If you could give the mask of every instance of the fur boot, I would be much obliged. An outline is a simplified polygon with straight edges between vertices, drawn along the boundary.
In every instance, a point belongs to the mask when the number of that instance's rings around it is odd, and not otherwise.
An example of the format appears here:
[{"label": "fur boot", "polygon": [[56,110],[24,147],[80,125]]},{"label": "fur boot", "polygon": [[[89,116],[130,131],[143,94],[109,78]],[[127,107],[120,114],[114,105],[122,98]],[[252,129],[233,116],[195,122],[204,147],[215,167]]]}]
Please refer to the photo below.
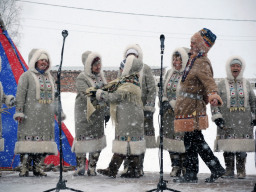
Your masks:
[{"label": "fur boot", "polygon": [[171,161],[172,163],[172,168],[173,166],[171,173],[170,172],[170,177],[180,177],[181,173],[181,159],[180,154],[176,153],[172,153],[170,152]]},{"label": "fur boot", "polygon": [[83,176],[85,173],[85,167],[86,157],[84,156],[77,156],[76,159],[77,164],[76,169],[76,170],[73,175],[74,176]]},{"label": "fur boot", "polygon": [[228,153],[224,152],[223,154],[225,162],[226,168],[225,174],[221,177],[224,178],[233,178],[234,176],[234,160],[235,162],[234,156],[235,158],[234,153]]},{"label": "fur boot", "polygon": [[21,163],[22,163],[19,175],[21,177],[28,177],[29,175],[29,162],[28,164],[29,160],[29,155],[27,154],[22,154],[20,155]]},{"label": "fur boot", "polygon": [[121,177],[128,178],[137,178],[141,177],[141,166],[140,161],[141,159],[140,155],[133,155],[128,157],[130,164],[127,166],[129,167],[127,172],[122,174],[121,173]]},{"label": "fur boot", "polygon": [[95,169],[96,171],[96,166],[99,158],[100,152],[93,152],[95,153],[90,153],[89,156],[89,165],[88,170],[87,172],[88,176],[95,176],[97,175]]},{"label": "fur boot", "polygon": [[236,155],[236,162],[237,174],[237,178],[240,179],[245,179],[246,175],[245,165],[246,163],[246,152],[245,155],[243,153],[241,154],[242,153]]},{"label": "fur boot", "polygon": [[43,170],[40,163],[41,163],[42,159],[44,159],[44,156],[39,154],[40,155],[33,155],[33,172],[34,176],[47,176],[47,175]]},{"label": "fur boot", "polygon": [[109,177],[116,178],[117,172],[118,174],[118,169],[119,169],[124,159],[124,157],[125,156],[121,155],[114,153],[114,155],[113,155],[110,163],[108,168],[104,169],[98,169],[97,171],[98,173]]}]

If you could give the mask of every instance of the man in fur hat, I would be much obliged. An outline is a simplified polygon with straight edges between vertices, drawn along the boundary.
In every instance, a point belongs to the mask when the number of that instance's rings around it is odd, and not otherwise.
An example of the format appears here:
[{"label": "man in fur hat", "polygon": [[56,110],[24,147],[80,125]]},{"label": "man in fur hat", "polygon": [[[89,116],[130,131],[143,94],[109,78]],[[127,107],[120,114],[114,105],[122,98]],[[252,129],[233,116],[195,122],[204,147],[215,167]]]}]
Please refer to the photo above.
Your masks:
[{"label": "man in fur hat", "polygon": [[[15,97],[12,95],[5,95],[2,84],[0,81],[0,107],[1,105],[0,112],[0,151],[4,151],[4,138],[2,136],[2,113],[8,113],[7,110],[9,108],[14,106],[15,102]],[[0,58],[0,71],[1,73],[2,65],[1,56]],[[2,108],[3,103],[4,104],[8,107],[6,108]],[[1,176],[1,171],[0,173],[0,178]]]},{"label": "man in fur hat", "polygon": [[16,108],[16,112],[14,115],[14,119],[18,121],[18,126],[17,141],[15,145],[15,154],[20,154],[22,165],[19,176],[24,177],[29,177],[29,167],[32,160],[33,160],[33,174],[36,176],[46,176],[41,167],[40,164],[44,159],[47,154],[58,154],[57,150],[57,146],[55,142],[54,129],[54,115],[58,115],[56,110],[56,106],[54,101],[55,95],[54,80],[50,73],[50,68],[52,64],[49,54],[45,50],[37,49],[33,49],[29,55],[29,70],[23,73],[20,77],[18,84],[16,97],[17,101]]},{"label": "man in fur hat", "polygon": [[251,86],[250,82],[243,77],[243,73],[245,69],[245,61],[239,56],[233,56],[228,59],[226,65],[226,69],[227,77],[221,81],[218,85],[220,95],[223,101],[223,107],[212,107],[212,119],[218,127],[217,132],[217,137],[215,143],[216,144],[215,149],[217,151],[224,151],[223,155],[224,157],[226,168],[226,174],[222,177],[230,178],[234,178],[235,156],[236,158],[237,179],[244,179],[246,176],[246,172],[245,168],[247,153],[245,152],[255,152],[255,141],[253,135],[253,128],[256,124],[255,113],[255,94]]},{"label": "man in fur hat", "polygon": [[175,117],[174,124],[176,132],[184,132],[184,143],[186,151],[186,161],[185,165],[186,169],[186,173],[184,176],[174,180],[174,182],[197,182],[198,180],[197,175],[199,170],[198,153],[211,171],[211,176],[204,181],[207,182],[213,182],[225,173],[224,169],[217,158],[213,153],[205,140],[201,130],[208,128],[208,117],[206,113],[206,104],[209,103],[214,106],[222,106],[222,101],[220,97],[217,93],[218,89],[213,77],[213,70],[210,61],[207,56],[208,52],[213,45],[217,37],[208,29],[204,28],[192,36],[191,41],[191,45],[190,56],[180,83],[179,95],[176,102],[175,111]]}]

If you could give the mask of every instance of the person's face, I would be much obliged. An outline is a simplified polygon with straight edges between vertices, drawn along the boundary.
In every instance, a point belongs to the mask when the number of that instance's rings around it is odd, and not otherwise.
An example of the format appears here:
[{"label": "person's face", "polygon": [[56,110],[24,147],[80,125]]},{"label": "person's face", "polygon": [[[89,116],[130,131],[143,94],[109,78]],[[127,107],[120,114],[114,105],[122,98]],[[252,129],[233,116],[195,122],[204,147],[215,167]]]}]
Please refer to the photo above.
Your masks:
[{"label": "person's face", "polygon": [[40,70],[45,70],[49,67],[49,63],[48,60],[44,59],[40,59],[42,60],[38,60],[37,63],[37,68]]},{"label": "person's face", "polygon": [[240,73],[241,69],[241,65],[237,64],[232,64],[231,67],[231,72],[234,78],[238,77],[238,76]]},{"label": "person's face", "polygon": [[190,48],[191,46],[190,53],[193,55],[199,53],[200,49],[199,50],[198,45],[195,40],[191,39],[191,41]]},{"label": "person's face", "polygon": [[98,74],[96,73],[100,73],[101,69],[101,62],[98,62],[92,65],[92,72]]},{"label": "person's face", "polygon": [[180,57],[174,57],[173,60],[173,65],[175,68],[175,69],[179,71],[182,67],[182,61]]}]

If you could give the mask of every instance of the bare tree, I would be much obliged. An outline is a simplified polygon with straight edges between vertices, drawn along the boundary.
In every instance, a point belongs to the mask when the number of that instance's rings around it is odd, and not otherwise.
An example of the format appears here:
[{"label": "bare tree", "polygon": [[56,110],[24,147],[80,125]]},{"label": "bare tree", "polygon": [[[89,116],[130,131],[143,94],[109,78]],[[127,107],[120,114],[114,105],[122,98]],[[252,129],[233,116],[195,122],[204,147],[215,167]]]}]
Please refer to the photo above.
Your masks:
[{"label": "bare tree", "polygon": [[17,46],[18,46],[20,41],[21,35],[19,32],[20,26],[20,20],[21,6],[17,5],[16,1],[14,0],[0,0],[0,13],[3,21],[8,32],[8,33]]}]

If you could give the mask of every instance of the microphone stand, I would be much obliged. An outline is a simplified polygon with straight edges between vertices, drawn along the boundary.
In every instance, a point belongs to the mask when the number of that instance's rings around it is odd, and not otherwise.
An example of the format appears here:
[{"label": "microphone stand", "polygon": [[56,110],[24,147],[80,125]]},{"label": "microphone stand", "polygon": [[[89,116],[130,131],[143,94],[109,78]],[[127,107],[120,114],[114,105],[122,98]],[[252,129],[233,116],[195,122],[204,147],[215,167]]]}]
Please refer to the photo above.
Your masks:
[{"label": "microphone stand", "polygon": [[163,120],[163,109],[162,105],[163,89],[163,84],[162,86],[163,77],[162,79],[163,73],[162,75],[163,67],[163,61],[164,47],[164,43],[165,37],[162,33],[162,35],[160,35],[161,47],[160,45],[161,51],[161,66],[160,77],[160,81],[158,85],[160,94],[159,96],[160,108],[160,145],[160,152],[161,156],[160,167],[160,177],[159,182],[157,186],[157,188],[147,191],[148,192],[154,192],[152,191],[161,192],[159,191],[163,192],[165,190],[177,192],[181,192],[176,190],[168,188],[167,187],[166,183],[169,181],[163,180],[163,126],[162,128]]},{"label": "microphone stand", "polygon": [[60,81],[62,64],[64,48],[65,40],[68,35],[68,31],[67,30],[63,30],[62,33],[63,39],[63,43],[61,55],[61,60],[59,68],[57,74],[57,82],[56,80],[57,88],[58,107],[58,117],[59,135],[59,144],[60,150],[59,148],[60,154],[60,173],[59,180],[56,186],[56,188],[54,188],[44,191],[45,192],[49,192],[55,190],[58,192],[61,190],[69,190],[79,192],[83,192],[83,191],[70,188],[66,187],[66,184],[67,180],[63,180],[62,175],[63,169],[63,165],[62,161],[63,159],[62,140],[62,134],[61,123],[62,125],[61,115],[62,111],[61,98],[60,91],[61,93],[60,86]]}]

